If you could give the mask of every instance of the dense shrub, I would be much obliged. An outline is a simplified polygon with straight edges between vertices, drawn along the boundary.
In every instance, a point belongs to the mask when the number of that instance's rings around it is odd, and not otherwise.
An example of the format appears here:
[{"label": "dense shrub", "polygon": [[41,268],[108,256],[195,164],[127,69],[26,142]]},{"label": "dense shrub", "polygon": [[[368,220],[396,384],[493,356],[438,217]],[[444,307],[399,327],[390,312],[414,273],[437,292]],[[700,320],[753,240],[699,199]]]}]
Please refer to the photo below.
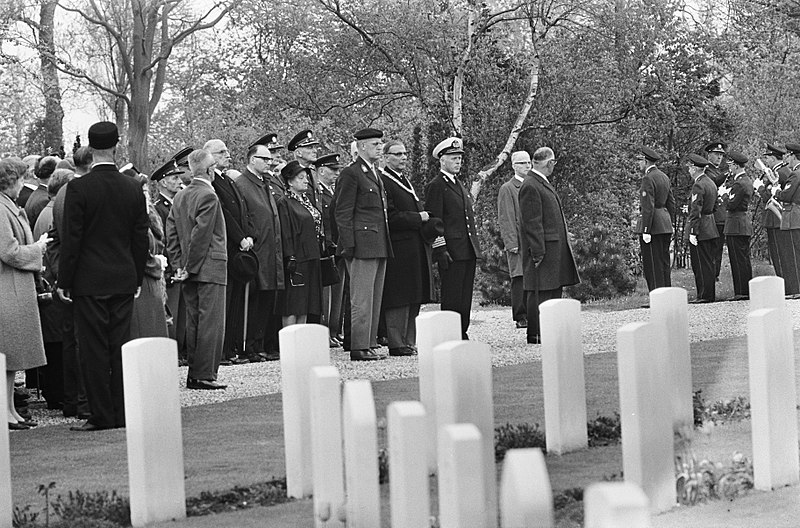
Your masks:
[{"label": "dense shrub", "polygon": [[575,238],[573,245],[573,251],[581,278],[581,283],[569,288],[568,292],[571,297],[583,301],[602,298],[611,298],[629,293],[635,289],[636,281],[626,256],[626,246],[620,242],[620,237],[604,226],[596,225],[584,236]]}]

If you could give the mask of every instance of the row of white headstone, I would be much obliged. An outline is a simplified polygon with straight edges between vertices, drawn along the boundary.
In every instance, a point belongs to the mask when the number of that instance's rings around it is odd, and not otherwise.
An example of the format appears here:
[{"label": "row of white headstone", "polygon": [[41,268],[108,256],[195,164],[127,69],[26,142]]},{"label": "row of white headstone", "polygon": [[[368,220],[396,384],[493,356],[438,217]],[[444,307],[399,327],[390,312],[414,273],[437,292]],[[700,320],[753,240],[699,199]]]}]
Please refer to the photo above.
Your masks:
[{"label": "row of white headstone", "polygon": [[[392,526],[429,526],[429,474],[437,472],[440,526],[497,526],[498,508],[503,527],[552,524],[552,500],[544,459],[538,450],[511,450],[505,459],[498,507],[494,459],[494,428],[490,350],[484,344],[460,340],[459,316],[451,312],[429,312],[418,316],[420,402],[393,402],[387,410]],[[287,485],[289,497],[314,496],[315,526],[380,526],[376,415],[370,382],[362,380],[346,381],[343,392],[338,371],[331,366],[326,328],[315,325],[296,325],[280,331]],[[665,511],[675,505],[673,434],[693,425],[687,296],[683,289],[665,288],[651,292],[651,322],[627,324],[617,334],[624,482],[595,484],[585,494],[587,526],[649,526],[649,512]],[[151,338],[132,341],[123,346],[123,359],[132,526],[185,517],[185,495],[176,346],[173,340]],[[755,487],[766,490],[800,481],[792,320],[784,300],[784,281],[777,277],[759,277],[750,282],[751,310],[747,321]],[[546,439],[549,453],[562,454],[587,446],[585,390],[579,302],[561,299],[542,304],[542,359]],[[0,528],[10,528],[13,510],[7,422],[0,420]],[[5,378],[0,376],[0,410],[7,406]],[[0,372],[5,368],[5,357],[0,354]]]}]

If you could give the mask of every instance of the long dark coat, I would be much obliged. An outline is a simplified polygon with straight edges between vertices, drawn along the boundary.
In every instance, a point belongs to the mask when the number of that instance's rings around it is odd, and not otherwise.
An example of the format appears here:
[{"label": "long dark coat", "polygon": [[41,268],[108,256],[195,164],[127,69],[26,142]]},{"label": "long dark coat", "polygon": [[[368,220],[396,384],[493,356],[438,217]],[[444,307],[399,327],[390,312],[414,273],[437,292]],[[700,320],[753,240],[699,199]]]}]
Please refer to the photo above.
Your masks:
[{"label": "long dark coat", "polygon": [[424,242],[420,230],[422,223],[420,212],[424,210],[417,196],[411,192],[412,187],[409,182],[387,167],[381,176],[386,193],[390,237],[395,256],[388,259],[385,277],[382,306],[387,308],[431,302],[433,289],[431,252],[430,245]]},{"label": "long dark coat", "polygon": [[693,183],[689,208],[689,215],[687,221],[689,228],[686,233],[686,239],[688,240],[689,235],[697,235],[698,240],[708,240],[720,237],[715,221],[716,220],[715,211],[717,205],[717,187],[712,180],[707,174],[703,173]]},{"label": "long dark coat", "polygon": [[235,182],[246,204],[254,227],[254,246],[253,251],[259,262],[259,267],[256,283],[259,290],[279,290],[284,288],[283,256],[281,234],[281,224],[276,202],[266,181],[260,179],[246,168]]},{"label": "long dark coat", "polygon": [[[566,224],[559,198],[551,184],[539,174],[529,170],[519,191],[521,247],[523,257],[524,279],[524,289],[529,291],[540,290],[551,290],[579,283],[580,279],[568,239]],[[534,266],[534,261],[542,259],[538,268]]]},{"label": "long dark coat", "polygon": [[442,219],[444,226],[444,236],[447,252],[454,261],[479,259],[482,257],[478,234],[475,225],[472,199],[466,188],[458,181],[451,183],[445,179],[444,174],[440,172],[427,184],[425,192],[425,208],[431,215]]}]

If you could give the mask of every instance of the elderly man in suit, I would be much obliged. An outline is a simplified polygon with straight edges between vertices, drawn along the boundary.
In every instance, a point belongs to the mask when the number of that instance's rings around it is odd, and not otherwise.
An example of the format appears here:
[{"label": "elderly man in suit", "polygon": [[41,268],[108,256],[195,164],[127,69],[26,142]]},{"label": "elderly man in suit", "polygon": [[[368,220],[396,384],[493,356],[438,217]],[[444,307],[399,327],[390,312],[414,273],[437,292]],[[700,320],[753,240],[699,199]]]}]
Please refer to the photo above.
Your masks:
[{"label": "elderly man in suit", "polygon": [[91,415],[85,424],[72,430],[93,431],[125,426],[121,347],[129,339],[134,297],[141,289],[148,249],[148,218],[145,200],[140,183],[118,171],[114,158],[119,137],[116,124],[102,121],[91,126],[88,133],[93,162],[91,171],[82,177],[71,181],[65,188],[64,225],[59,262],[58,284],[60,298],[73,300],[81,364]]},{"label": "elderly man in suit", "polygon": [[644,274],[649,291],[662,287],[671,286],[669,245],[673,231],[672,223],[675,213],[675,202],[668,177],[656,167],[655,163],[661,159],[659,154],[647,147],[642,147],[637,160],[643,175],[639,191],[640,214],[634,231],[639,237]]},{"label": "elderly man in suit", "polygon": [[354,361],[371,361],[385,358],[374,351],[378,349],[377,336],[387,259],[393,256],[389,232],[385,191],[376,165],[381,155],[383,133],[379,130],[367,128],[356,132],[354,136],[357,142],[358,158],[341,172],[337,184],[334,216],[339,235],[337,251],[345,260],[350,277],[350,297],[352,326],[350,348],[350,358]]},{"label": "elderly man in suit", "polygon": [[225,296],[227,280],[227,244],[225,220],[221,205],[213,187],[215,160],[208,151],[200,149],[189,154],[189,165],[193,178],[187,187],[176,195],[167,220],[167,240],[170,259],[176,268],[174,279],[182,283],[187,313],[187,326],[186,335],[188,367],[187,388],[206,390],[225,389],[226,385],[217,383],[217,374],[223,351],[225,323]]},{"label": "elderly man in suit", "polygon": [[276,319],[276,293],[285,288],[282,244],[281,239],[281,225],[277,204],[269,186],[270,168],[273,155],[267,146],[259,142],[250,146],[247,153],[247,165],[242,174],[235,183],[243,199],[253,223],[255,244],[253,250],[258,262],[258,272],[252,285],[249,296],[247,343],[247,354],[250,359],[260,355],[266,360],[279,360],[277,333],[279,329]]},{"label": "elderly man in suit", "polygon": [[520,254],[519,231],[519,203],[518,199],[519,191],[525,176],[530,169],[531,165],[530,155],[525,151],[512,152],[511,159],[512,167],[514,174],[512,178],[501,186],[498,193],[498,221],[502,240],[504,244],[511,283],[512,315],[518,329],[527,327],[527,314],[526,297],[524,289],[522,259]]},{"label": "elderly man in suit", "polygon": [[692,269],[695,277],[697,296],[691,303],[707,303],[715,301],[715,280],[716,266],[715,255],[719,234],[715,221],[714,212],[717,206],[718,190],[714,182],[705,172],[710,162],[698,154],[689,154],[687,162],[687,166],[693,182],[687,222],[689,226],[687,233],[688,237]]},{"label": "elderly man in suit", "polygon": [[416,331],[415,320],[419,312],[421,304],[429,302],[432,296],[431,249],[423,238],[422,229],[431,219],[431,215],[423,209],[422,204],[411,182],[404,172],[406,167],[407,153],[405,145],[398,140],[390,140],[383,146],[386,163],[381,176],[386,191],[389,229],[394,255],[387,263],[386,277],[382,303],[384,307],[388,343],[390,356],[410,356],[416,354]]},{"label": "elderly man in suit", "polygon": [[425,208],[433,217],[442,219],[444,226],[444,234],[433,241],[433,258],[439,269],[441,280],[441,309],[460,313],[463,339],[468,339],[467,331],[469,327],[474,280],[477,260],[482,255],[474,219],[472,197],[457,177],[461,167],[463,151],[463,144],[460,138],[451,137],[440,142],[433,150],[432,155],[440,163],[440,172],[427,184],[425,194]]},{"label": "elderly man in suit", "polygon": [[521,242],[520,246],[523,258],[524,287],[528,294],[527,302],[528,311],[527,343],[538,345],[541,341],[539,314],[539,304],[547,300],[562,298],[563,287],[579,283],[580,279],[569,242],[567,227],[559,197],[549,179],[557,162],[551,148],[541,147],[534,152],[532,169],[525,178],[519,192]]}]

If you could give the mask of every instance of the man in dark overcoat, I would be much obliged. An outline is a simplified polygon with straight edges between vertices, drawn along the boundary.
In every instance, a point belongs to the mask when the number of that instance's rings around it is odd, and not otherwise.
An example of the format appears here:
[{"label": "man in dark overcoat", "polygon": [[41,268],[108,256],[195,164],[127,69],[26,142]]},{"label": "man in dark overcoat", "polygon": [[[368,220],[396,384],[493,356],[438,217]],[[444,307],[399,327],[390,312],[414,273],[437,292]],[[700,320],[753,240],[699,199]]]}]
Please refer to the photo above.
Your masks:
[{"label": "man in dark overcoat", "polygon": [[73,299],[75,321],[79,339],[79,351],[91,416],[83,425],[72,429],[82,431],[93,431],[125,426],[121,347],[129,339],[134,297],[141,287],[148,248],[147,234],[149,223],[144,195],[140,183],[120,173],[114,161],[119,135],[115,123],[99,122],[91,126],[88,133],[93,162],[91,171],[84,176],[69,183],[65,194],[64,231],[61,241],[58,282],[60,297]]},{"label": "man in dark overcoat", "polygon": [[475,226],[472,197],[457,177],[461,167],[463,152],[463,143],[460,138],[452,137],[441,141],[433,150],[432,154],[435,159],[439,160],[440,172],[427,184],[425,194],[425,209],[431,216],[442,219],[444,226],[444,234],[434,239],[432,256],[438,267],[441,279],[441,309],[458,312],[461,316],[462,338],[468,339],[473,288],[477,259],[481,257],[481,250],[477,231]]},{"label": "man in dark overcoat", "polygon": [[259,354],[267,360],[279,360],[279,348],[277,338],[279,328],[275,325],[276,303],[277,292],[285,287],[282,243],[281,242],[281,225],[277,203],[269,187],[269,171],[272,154],[267,146],[260,144],[253,144],[247,151],[247,166],[235,183],[245,202],[253,223],[255,244],[253,250],[259,264],[258,273],[250,290],[248,315],[247,356],[251,358]]},{"label": "man in dark overcoat", "polygon": [[557,162],[551,148],[541,147],[534,152],[532,170],[528,172],[519,191],[521,248],[523,260],[524,287],[528,294],[528,313],[527,342],[538,345],[541,341],[539,314],[539,304],[547,300],[561,298],[563,293],[563,287],[579,283],[580,279],[569,242],[567,227],[560,200],[552,184],[549,179]]},{"label": "man in dark overcoat", "polygon": [[416,331],[415,320],[423,303],[430,302],[432,296],[431,249],[422,237],[422,226],[431,220],[430,214],[422,208],[422,204],[411,182],[405,173],[407,154],[405,145],[397,140],[390,140],[384,146],[384,156],[386,163],[381,176],[386,191],[389,229],[394,256],[388,259],[383,297],[383,302],[390,356],[408,356],[416,354]]}]

